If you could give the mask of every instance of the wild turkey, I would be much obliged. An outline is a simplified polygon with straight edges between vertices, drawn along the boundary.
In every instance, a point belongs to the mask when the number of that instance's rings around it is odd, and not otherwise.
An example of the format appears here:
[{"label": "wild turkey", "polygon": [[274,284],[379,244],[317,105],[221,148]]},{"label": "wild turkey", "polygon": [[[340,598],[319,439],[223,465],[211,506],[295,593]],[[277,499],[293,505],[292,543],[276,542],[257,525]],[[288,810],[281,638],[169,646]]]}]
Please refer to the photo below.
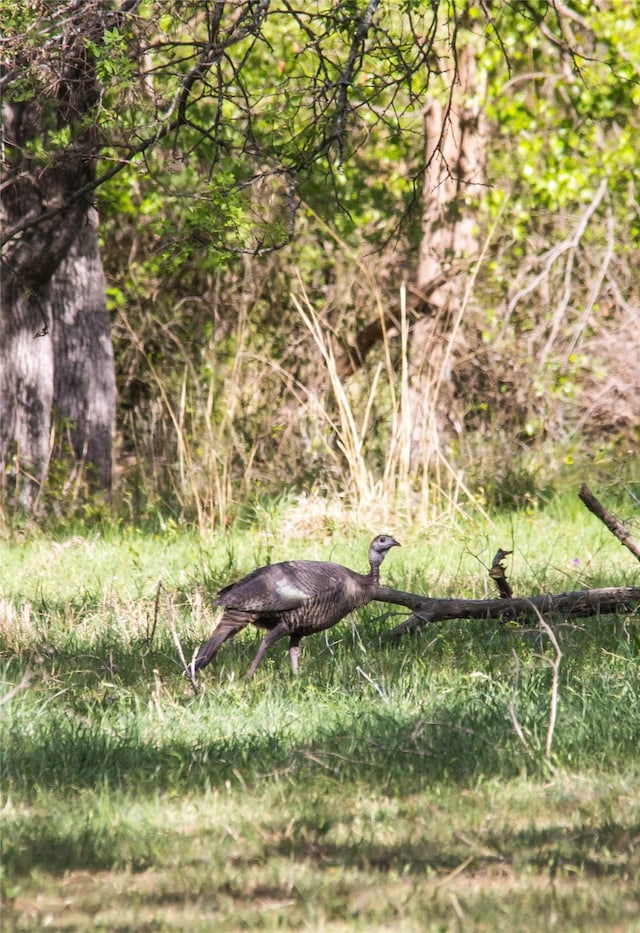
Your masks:
[{"label": "wild turkey", "polygon": [[237,582],[226,587],[219,592],[214,604],[225,608],[224,614],[211,637],[199,650],[195,660],[195,669],[200,670],[210,662],[222,644],[250,623],[268,630],[248,671],[248,677],[252,677],[266,650],[283,636],[289,636],[289,655],[294,674],[298,671],[300,638],[333,626],[352,611],[371,602],[373,588],[378,584],[380,566],[390,548],[400,545],[392,536],[382,534],[374,538],[369,549],[370,572],[366,574],[360,574],[336,563],[305,560],[288,561],[258,568]]}]

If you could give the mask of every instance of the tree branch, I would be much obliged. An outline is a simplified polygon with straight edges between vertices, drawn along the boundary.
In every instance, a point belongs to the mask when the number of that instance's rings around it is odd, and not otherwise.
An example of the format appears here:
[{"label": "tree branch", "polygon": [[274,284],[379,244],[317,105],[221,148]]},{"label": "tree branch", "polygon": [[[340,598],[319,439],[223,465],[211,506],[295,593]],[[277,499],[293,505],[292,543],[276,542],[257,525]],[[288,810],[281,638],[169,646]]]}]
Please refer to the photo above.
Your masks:
[{"label": "tree branch", "polygon": [[354,34],[346,64],[338,81],[338,97],[333,138],[327,141],[330,145],[334,140],[337,144],[339,153],[339,161],[342,162],[343,152],[343,144],[348,106],[348,94],[354,80],[354,73],[358,57],[362,56],[365,42],[373,22],[374,16],[379,5],[379,0],[369,0],[365,10]]},{"label": "tree branch", "polygon": [[[589,589],[558,594],[548,594],[514,599],[501,562],[510,553],[501,549],[495,554],[490,573],[501,595],[499,599],[477,600],[431,598],[382,586],[376,586],[373,600],[404,606],[412,611],[411,616],[392,630],[391,635],[398,636],[427,624],[435,622],[464,619],[498,619],[504,622],[525,617],[536,617],[541,621],[541,614],[551,612],[561,615],[566,619],[571,619],[632,612],[640,605],[640,587],[624,587]],[[639,560],[640,549],[622,522],[604,508],[586,485],[582,484],[578,497]]]},{"label": "tree branch", "polygon": [[596,497],[591,491],[587,485],[583,483],[578,494],[580,499],[590,511],[600,519],[616,538],[640,561],[640,548],[622,521],[604,508]]},{"label": "tree branch", "polygon": [[[217,41],[217,19],[222,7],[217,3],[212,18],[212,41],[203,45],[197,60],[181,80],[165,113],[159,120],[155,130],[139,140],[137,144],[128,146],[109,168],[77,187],[53,206],[30,215],[12,225],[8,225],[0,239],[0,249],[28,230],[55,218],[67,211],[80,200],[87,201],[91,194],[116,176],[139,157],[151,151],[157,144],[188,124],[187,109],[193,89],[198,81],[203,81],[208,73],[228,50],[254,32],[260,17],[264,15],[265,0],[261,0],[253,9],[245,8],[237,15],[224,39]],[[123,28],[128,21],[125,17],[135,8],[135,3],[123,3],[119,13],[118,28]],[[100,146],[96,143],[90,157],[98,158]],[[14,68],[13,75],[19,77],[20,71]],[[73,146],[67,150],[67,155],[73,152]]]},{"label": "tree branch", "polygon": [[640,587],[624,587],[592,589],[520,598],[479,600],[431,598],[378,585],[373,596],[374,600],[404,606],[412,610],[412,615],[392,630],[391,635],[402,635],[409,631],[434,622],[468,619],[480,620],[497,619],[503,621],[510,617],[537,617],[538,613],[554,612],[561,615],[566,619],[573,619],[633,611],[640,603]]}]

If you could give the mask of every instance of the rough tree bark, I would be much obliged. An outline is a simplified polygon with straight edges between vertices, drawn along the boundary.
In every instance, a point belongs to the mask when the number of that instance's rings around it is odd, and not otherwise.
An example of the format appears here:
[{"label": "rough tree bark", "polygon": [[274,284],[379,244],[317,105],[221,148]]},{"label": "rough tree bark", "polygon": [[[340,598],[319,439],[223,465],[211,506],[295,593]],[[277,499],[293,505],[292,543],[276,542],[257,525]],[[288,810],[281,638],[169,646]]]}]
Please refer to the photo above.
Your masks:
[{"label": "rough tree bark", "polygon": [[90,209],[85,216],[82,228],[53,278],[50,294],[54,356],[54,384],[53,407],[65,436],[61,438],[64,447],[70,451],[75,461],[86,466],[89,472],[87,478],[91,486],[107,491],[111,488],[112,468],[111,446],[115,411],[115,393],[114,360],[110,321],[106,305],[106,283],[97,241],[97,214]]},{"label": "rough tree bark", "polygon": [[451,385],[452,345],[456,340],[468,271],[478,252],[473,201],[482,192],[485,176],[487,130],[482,107],[483,78],[478,70],[471,38],[457,48],[456,71],[447,102],[433,98],[424,109],[425,150],[425,171],[423,189],[422,235],[416,279],[416,307],[418,319],[413,328],[410,349],[413,420],[412,444],[414,459],[424,460],[441,443],[441,437],[460,427]]},{"label": "rough tree bark", "polygon": [[401,635],[435,622],[458,620],[494,620],[506,621],[530,619],[534,621],[539,613],[552,613],[561,615],[565,620],[613,614],[634,612],[640,604],[640,587],[617,587],[575,591],[558,594],[546,594],[539,596],[505,599],[501,598],[478,600],[447,598],[434,598],[396,590],[385,586],[378,586],[375,591],[374,600],[399,605],[411,609],[412,614],[392,630],[391,635]]},{"label": "rough tree bark", "polygon": [[[105,284],[98,246],[95,212],[91,201],[79,198],[60,210],[79,189],[94,180],[99,143],[94,121],[87,118],[99,99],[95,68],[84,40],[101,38],[105,5],[90,2],[66,23],[67,31],[58,37],[58,54],[50,54],[35,62],[33,74],[43,81],[39,92],[30,96],[20,63],[6,64],[0,74],[4,93],[2,112],[2,160],[3,178],[0,217],[6,238],[2,251],[0,277],[0,472],[4,500],[31,510],[36,506],[49,469],[56,424],[62,424],[73,462],[87,466],[86,477],[93,486],[108,491],[111,481],[111,439],[115,414],[115,378],[109,319],[106,307]],[[70,130],[69,145],[52,149],[48,156],[39,157],[37,142],[46,147],[52,134]]]}]

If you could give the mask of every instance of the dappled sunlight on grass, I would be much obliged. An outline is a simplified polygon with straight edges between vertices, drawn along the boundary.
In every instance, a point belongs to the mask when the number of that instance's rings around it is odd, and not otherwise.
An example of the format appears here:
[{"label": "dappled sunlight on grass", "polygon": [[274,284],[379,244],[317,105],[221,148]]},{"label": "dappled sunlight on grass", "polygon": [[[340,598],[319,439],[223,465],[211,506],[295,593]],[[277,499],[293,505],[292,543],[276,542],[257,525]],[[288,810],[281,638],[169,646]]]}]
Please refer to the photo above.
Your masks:
[{"label": "dappled sunlight on grass", "polygon": [[366,784],[349,785],[336,808],[323,781],[312,781],[303,792],[287,777],[267,782],[258,796],[238,787],[179,797],[154,795],[142,804],[128,798],[80,795],[75,802],[75,817],[64,820],[57,833],[25,818],[14,825],[13,838],[36,852],[32,868],[38,893],[27,901],[18,879],[12,893],[12,915],[37,925],[49,913],[57,924],[89,915],[104,928],[134,929],[161,910],[167,930],[189,923],[196,928],[237,929],[238,918],[269,927],[333,929],[346,922],[358,929],[449,929],[459,911],[479,930],[492,922],[502,929],[545,930],[559,916],[588,928],[605,930],[632,919],[638,908],[638,892],[629,882],[639,868],[636,842],[640,828],[640,813],[631,775],[608,782],[580,775],[544,782],[482,782],[460,791],[441,786],[412,795],[382,796]]},{"label": "dappled sunlight on grass", "polygon": [[[399,640],[387,636],[399,617],[376,603],[329,631],[304,640],[300,676],[292,677],[285,647],[276,644],[251,682],[243,677],[260,635],[248,629],[227,645],[200,678],[197,696],[181,670],[167,620],[170,614],[188,657],[216,621],[207,594],[249,568],[266,541],[247,532],[225,542],[172,537],[164,541],[129,536],[71,544],[54,564],[51,543],[23,541],[17,554],[0,542],[6,558],[0,574],[0,686],[2,749],[4,923],[7,929],[172,929],[473,930],[628,929],[639,908],[640,803],[636,792],[640,742],[639,628],[636,615],[588,619],[575,623],[549,619],[560,650],[557,716],[547,756],[554,650],[545,630],[486,621],[433,624]],[[557,524],[550,533],[540,515],[513,519],[516,552],[508,575],[522,594],[567,581],[567,589],[601,576],[606,583],[629,582],[629,565],[596,528]],[[399,535],[404,545],[384,569],[395,585],[434,595],[485,595],[487,566],[498,546],[508,547],[507,523],[437,538],[432,530]],[[272,559],[293,556],[329,557],[358,567],[365,533],[353,541],[270,541]],[[589,555],[589,572],[574,564],[574,554]]]}]

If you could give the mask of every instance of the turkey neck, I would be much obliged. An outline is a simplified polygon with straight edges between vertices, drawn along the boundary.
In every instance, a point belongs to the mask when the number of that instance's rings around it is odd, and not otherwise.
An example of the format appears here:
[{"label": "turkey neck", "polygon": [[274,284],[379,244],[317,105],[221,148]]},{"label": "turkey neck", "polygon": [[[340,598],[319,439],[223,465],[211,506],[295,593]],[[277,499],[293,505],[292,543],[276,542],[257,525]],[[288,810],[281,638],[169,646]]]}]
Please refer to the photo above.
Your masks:
[{"label": "turkey neck", "polygon": [[372,586],[379,586],[379,577],[380,567],[384,556],[377,556],[370,558],[370,571],[368,575],[368,583]]}]

